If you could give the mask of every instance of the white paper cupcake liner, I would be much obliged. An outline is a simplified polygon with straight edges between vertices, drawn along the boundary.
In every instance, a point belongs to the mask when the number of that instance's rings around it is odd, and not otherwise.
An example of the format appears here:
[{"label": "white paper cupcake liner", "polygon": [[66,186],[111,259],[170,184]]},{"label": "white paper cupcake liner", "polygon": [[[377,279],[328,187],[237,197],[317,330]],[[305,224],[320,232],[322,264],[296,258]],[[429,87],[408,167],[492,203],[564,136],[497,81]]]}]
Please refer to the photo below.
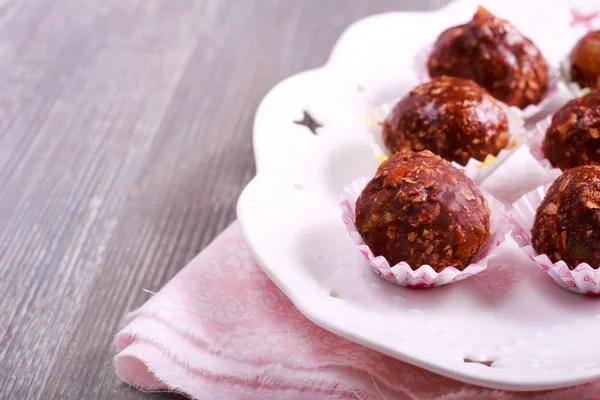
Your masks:
[{"label": "white paper cupcake liner", "polygon": [[550,115],[537,123],[527,136],[526,140],[526,144],[529,148],[532,155],[540,164],[556,177],[560,176],[563,171],[559,168],[553,167],[550,161],[545,156],[543,150],[543,143],[546,133],[552,122],[553,115]]},{"label": "white paper cupcake liner", "polygon": [[429,74],[427,65],[435,43],[428,43],[416,53],[413,59],[413,69],[417,77],[419,83],[427,82],[431,79]]},{"label": "white paper cupcake liner", "polygon": [[512,210],[504,213],[511,229],[511,236],[525,254],[529,257],[561,287],[576,293],[591,295],[600,295],[600,270],[594,270],[586,263],[581,263],[575,269],[570,270],[564,261],[553,263],[546,254],[539,254],[532,248],[531,230],[535,217],[536,210],[542,202],[550,185],[544,185],[526,194],[513,204]]},{"label": "white paper cupcake liner", "polygon": [[[558,70],[548,65],[548,89],[540,103],[530,105],[521,110],[524,119],[528,119],[538,114],[551,100],[558,90],[558,86],[561,79],[561,75]],[[431,80],[427,66],[430,55],[433,49],[434,43],[429,43],[418,51],[413,59],[413,69],[420,83],[421,83]]]},{"label": "white paper cupcake liner", "polygon": [[506,225],[502,219],[503,215],[499,212],[505,207],[490,195],[485,196],[491,211],[491,237],[474,258],[472,263],[461,271],[450,265],[438,273],[430,265],[423,265],[416,270],[412,269],[408,263],[401,262],[391,266],[383,256],[375,256],[359,234],[355,225],[355,204],[358,197],[370,179],[366,178],[360,178],[344,188],[344,192],[341,197],[342,218],[351,238],[369,264],[372,271],[379,277],[397,285],[412,288],[428,288],[441,286],[463,280],[486,269],[489,261],[495,254],[497,249],[505,240]]},{"label": "white paper cupcake liner", "polygon": [[574,98],[581,97],[590,93],[590,88],[582,88],[578,83],[573,81],[570,72],[570,66],[569,57],[568,55],[560,61],[559,70],[563,82],[573,97]]},{"label": "white paper cupcake liner", "polygon": [[553,168],[549,160],[545,156],[542,149],[543,142],[546,134],[547,130],[551,124],[552,118],[553,115],[550,115],[545,118],[537,123],[534,127],[529,133],[527,137],[527,144],[529,147],[532,155],[543,165],[547,168]]},{"label": "white paper cupcake liner", "polygon": [[561,170],[554,168],[548,163],[544,164],[534,156],[528,146],[522,145],[513,151],[507,159],[497,168],[479,185],[481,189],[486,191],[508,206],[510,206],[522,196],[528,192],[542,185],[554,182],[557,177],[561,175]]},{"label": "white paper cupcake liner", "polygon": [[[496,156],[488,155],[482,162],[471,157],[464,167],[456,162],[451,163],[457,168],[464,171],[466,175],[479,184],[510,156],[515,149],[526,140],[527,132],[525,128],[525,122],[521,115],[521,110],[515,107],[509,107],[501,103],[507,115],[509,123],[509,133],[510,137],[509,142],[506,147],[499,152]],[[385,103],[373,110],[367,117],[367,122],[370,133],[370,140],[373,147],[375,156],[381,161],[384,161],[390,154],[383,141],[383,133],[382,124],[400,99],[399,98],[392,102]]]}]

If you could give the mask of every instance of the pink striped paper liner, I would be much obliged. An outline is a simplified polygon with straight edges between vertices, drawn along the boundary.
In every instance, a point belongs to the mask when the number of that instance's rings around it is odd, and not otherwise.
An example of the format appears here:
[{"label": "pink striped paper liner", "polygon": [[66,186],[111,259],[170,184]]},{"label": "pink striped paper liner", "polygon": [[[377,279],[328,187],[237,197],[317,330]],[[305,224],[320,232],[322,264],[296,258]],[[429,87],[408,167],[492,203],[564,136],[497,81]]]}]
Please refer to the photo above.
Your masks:
[{"label": "pink striped paper liner", "polygon": [[526,194],[513,204],[513,208],[504,214],[511,230],[511,236],[526,255],[537,264],[540,269],[548,274],[553,281],[561,287],[576,293],[590,295],[600,295],[600,270],[594,269],[587,263],[581,263],[571,271],[563,260],[553,263],[546,254],[539,254],[532,248],[531,230],[537,209],[542,202],[551,184],[540,187]]},{"label": "pink striped paper liner", "polygon": [[450,265],[438,273],[429,265],[423,265],[414,271],[407,262],[401,262],[391,266],[383,256],[375,256],[360,236],[355,225],[355,206],[356,200],[370,179],[366,178],[360,178],[344,188],[344,192],[341,197],[342,218],[350,236],[362,255],[367,261],[372,271],[379,277],[397,285],[412,288],[428,288],[441,286],[461,281],[486,269],[489,261],[493,258],[498,248],[505,240],[505,225],[500,217],[500,210],[505,209],[501,203],[491,196],[486,194],[485,196],[491,211],[491,237],[467,267],[461,271]]}]

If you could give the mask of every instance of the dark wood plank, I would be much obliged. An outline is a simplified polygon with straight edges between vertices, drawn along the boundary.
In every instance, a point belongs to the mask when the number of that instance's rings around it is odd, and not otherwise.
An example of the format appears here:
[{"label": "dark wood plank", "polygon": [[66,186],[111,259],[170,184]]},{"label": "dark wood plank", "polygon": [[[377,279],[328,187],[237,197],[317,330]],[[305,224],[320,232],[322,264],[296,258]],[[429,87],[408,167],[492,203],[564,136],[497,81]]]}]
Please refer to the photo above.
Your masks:
[{"label": "dark wood plank", "polygon": [[111,340],[123,315],[143,303],[149,296],[142,289],[156,291],[235,218],[236,197],[254,173],[251,143],[252,117],[263,95],[278,81],[294,73],[323,64],[338,36],[348,24],[370,14],[391,10],[428,8],[445,1],[393,0],[218,1],[214,0],[0,1],[0,153],[0,333],[0,398],[115,399],[176,398],[172,395],[141,393],[120,382],[113,373]]}]

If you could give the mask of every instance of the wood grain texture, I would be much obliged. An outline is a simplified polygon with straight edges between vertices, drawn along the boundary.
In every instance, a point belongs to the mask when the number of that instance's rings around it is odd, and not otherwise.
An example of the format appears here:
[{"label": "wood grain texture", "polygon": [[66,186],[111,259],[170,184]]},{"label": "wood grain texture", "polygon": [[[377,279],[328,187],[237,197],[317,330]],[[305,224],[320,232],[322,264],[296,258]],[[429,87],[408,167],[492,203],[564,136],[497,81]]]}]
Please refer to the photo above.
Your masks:
[{"label": "wood grain texture", "polygon": [[0,227],[0,399],[113,399],[176,398],[167,394],[144,394],[123,384],[113,373],[111,341],[124,313],[141,305],[149,296],[142,289],[156,291],[235,218],[235,204],[240,191],[255,173],[251,144],[252,117],[262,97],[278,81],[297,72],[324,64],[337,37],[349,23],[371,14],[391,10],[432,8],[446,2],[411,0],[263,0],[245,1],[221,0],[0,0]]}]

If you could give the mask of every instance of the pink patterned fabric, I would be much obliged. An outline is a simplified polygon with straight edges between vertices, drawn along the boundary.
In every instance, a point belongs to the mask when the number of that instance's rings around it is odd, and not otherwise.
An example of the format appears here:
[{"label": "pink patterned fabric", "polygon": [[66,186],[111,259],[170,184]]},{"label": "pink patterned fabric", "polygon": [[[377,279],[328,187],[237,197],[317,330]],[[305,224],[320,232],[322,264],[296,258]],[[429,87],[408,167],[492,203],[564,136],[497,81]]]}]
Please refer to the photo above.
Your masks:
[{"label": "pink patterned fabric", "polygon": [[125,381],[143,390],[152,391],[165,390],[176,391],[196,399],[208,400],[353,399],[529,399],[600,398],[600,382],[565,390],[533,394],[522,394],[485,390],[451,380],[398,361],[339,337],[317,326],[304,317],[259,268],[241,236],[238,226],[234,224],[194,259],[158,293],[138,310],[126,316],[123,329],[117,334],[115,363],[117,374]]}]

